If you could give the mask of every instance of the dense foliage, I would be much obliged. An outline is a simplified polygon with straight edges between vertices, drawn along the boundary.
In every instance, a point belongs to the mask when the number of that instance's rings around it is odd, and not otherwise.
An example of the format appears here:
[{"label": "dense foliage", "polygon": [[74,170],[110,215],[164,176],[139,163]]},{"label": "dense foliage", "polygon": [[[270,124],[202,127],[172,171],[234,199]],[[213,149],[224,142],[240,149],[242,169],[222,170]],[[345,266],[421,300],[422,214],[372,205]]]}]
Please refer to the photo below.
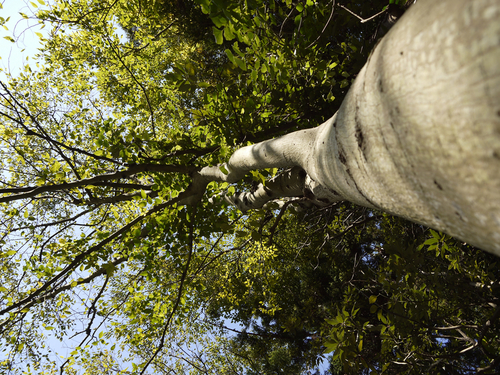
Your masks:
[{"label": "dense foliage", "polygon": [[[248,189],[281,171],[274,169],[252,172],[241,184],[210,183],[205,197],[195,206],[178,205],[190,183],[190,176],[201,167],[225,162],[235,148],[298,129],[316,126],[334,113],[377,40],[406,7],[396,1],[330,2],[279,0],[58,0],[36,17],[50,29],[36,67],[26,66],[23,73],[1,84],[0,113],[1,170],[0,191],[1,226],[0,279],[0,373],[221,374],[379,373],[394,374],[500,372],[500,259],[436,232],[381,213],[344,203],[320,209],[308,206],[307,197],[245,213],[208,199],[225,191]],[[60,357],[53,355],[58,339],[71,348]]]}]

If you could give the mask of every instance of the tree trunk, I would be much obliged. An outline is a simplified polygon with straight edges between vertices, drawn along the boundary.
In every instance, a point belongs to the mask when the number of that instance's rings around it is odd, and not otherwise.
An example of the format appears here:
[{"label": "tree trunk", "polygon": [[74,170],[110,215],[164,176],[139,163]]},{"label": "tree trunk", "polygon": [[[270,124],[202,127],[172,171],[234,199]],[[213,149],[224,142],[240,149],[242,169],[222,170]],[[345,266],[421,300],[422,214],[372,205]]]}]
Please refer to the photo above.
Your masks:
[{"label": "tree trunk", "polygon": [[496,0],[419,0],[403,16],[377,46],[358,75],[338,112],[329,120],[317,128],[293,133],[277,139],[242,148],[234,153],[227,165],[229,176],[240,176],[244,171],[273,167],[301,166],[307,173],[305,185],[324,188],[321,199],[344,199],[361,205],[378,209],[439,230],[500,256],[500,2]]}]

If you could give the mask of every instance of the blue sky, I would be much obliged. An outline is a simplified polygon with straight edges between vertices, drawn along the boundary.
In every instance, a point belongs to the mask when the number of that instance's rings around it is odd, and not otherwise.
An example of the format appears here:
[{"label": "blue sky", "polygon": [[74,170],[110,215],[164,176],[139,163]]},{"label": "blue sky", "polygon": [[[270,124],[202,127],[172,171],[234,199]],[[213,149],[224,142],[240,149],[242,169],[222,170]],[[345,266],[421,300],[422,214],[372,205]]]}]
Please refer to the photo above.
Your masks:
[{"label": "blue sky", "polygon": [[[0,16],[4,19],[11,18],[3,25],[6,27],[0,26],[0,68],[11,72],[14,76],[18,75],[24,65],[30,62],[37,53],[40,46],[39,37],[35,34],[36,32],[44,34],[49,28],[41,30],[41,27],[36,20],[23,18],[20,12],[31,18],[34,13],[43,6],[38,0],[31,1],[27,0],[4,0],[0,2],[3,7],[0,11]],[[9,37],[15,40],[15,44],[4,37]],[[0,78],[4,78],[3,73]],[[6,31],[5,27],[9,28]]]}]

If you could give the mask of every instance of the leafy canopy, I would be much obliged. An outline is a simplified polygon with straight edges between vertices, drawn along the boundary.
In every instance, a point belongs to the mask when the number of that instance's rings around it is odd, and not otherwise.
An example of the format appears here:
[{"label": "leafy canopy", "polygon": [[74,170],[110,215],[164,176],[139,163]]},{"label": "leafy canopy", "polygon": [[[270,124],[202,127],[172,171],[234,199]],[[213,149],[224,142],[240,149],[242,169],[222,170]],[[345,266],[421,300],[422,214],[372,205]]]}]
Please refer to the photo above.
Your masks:
[{"label": "leafy canopy", "polygon": [[[324,352],[330,352],[330,371],[363,371],[420,373],[424,367],[463,373],[479,366],[493,372],[499,361],[498,259],[441,235],[377,212],[343,203],[319,210],[305,208],[306,198],[243,214],[225,203],[215,205],[207,198],[251,187],[282,171],[274,169],[253,172],[237,184],[211,182],[199,204],[189,207],[179,204],[188,193],[191,176],[202,167],[223,163],[236,148],[298,129],[316,126],[333,114],[376,41],[385,31],[387,15],[398,2],[337,2],[295,1],[56,0],[36,17],[51,29],[35,65],[0,85],[1,196],[0,311],[1,371],[7,373],[164,373],[304,373],[317,368]],[[55,358],[49,343],[58,338],[73,348],[62,360]],[[383,11],[369,22],[361,22],[353,14],[365,19]]]}]

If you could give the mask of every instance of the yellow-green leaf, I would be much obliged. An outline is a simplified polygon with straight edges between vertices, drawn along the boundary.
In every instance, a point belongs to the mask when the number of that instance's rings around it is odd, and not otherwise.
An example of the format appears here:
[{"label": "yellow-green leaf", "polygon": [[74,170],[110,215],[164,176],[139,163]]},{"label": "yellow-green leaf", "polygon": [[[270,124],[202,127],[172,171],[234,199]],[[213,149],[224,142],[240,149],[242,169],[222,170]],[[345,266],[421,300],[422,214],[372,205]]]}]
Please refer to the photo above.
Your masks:
[{"label": "yellow-green leaf", "polygon": [[215,27],[213,27],[213,32],[215,39],[216,43],[218,44],[222,44],[223,42],[223,31],[218,29]]},{"label": "yellow-green leaf", "polygon": [[51,172],[58,172],[61,166],[59,162],[57,161],[55,161],[51,168]]}]

